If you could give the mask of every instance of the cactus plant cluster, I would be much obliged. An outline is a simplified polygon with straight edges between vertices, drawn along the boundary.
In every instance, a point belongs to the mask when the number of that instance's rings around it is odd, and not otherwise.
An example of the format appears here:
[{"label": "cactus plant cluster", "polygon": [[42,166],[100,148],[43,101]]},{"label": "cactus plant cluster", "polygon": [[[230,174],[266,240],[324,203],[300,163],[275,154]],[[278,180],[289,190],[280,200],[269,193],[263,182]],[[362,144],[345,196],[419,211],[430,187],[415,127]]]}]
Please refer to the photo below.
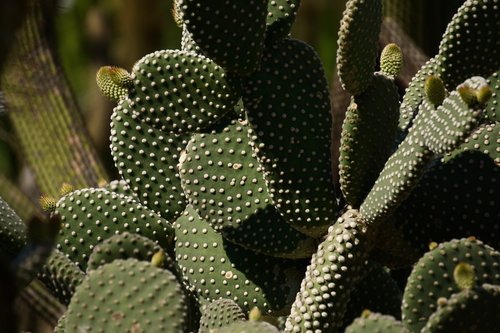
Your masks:
[{"label": "cactus plant cluster", "polygon": [[[117,102],[111,118],[110,150],[122,180],[95,188],[75,189],[65,185],[58,200],[44,198],[45,208],[62,223],[56,248],[37,275],[68,308],[55,330],[59,332],[299,332],[309,333],[346,332],[494,332],[500,325],[500,216],[496,200],[500,162],[499,133],[499,44],[500,14],[498,0],[465,0],[444,34],[439,53],[416,74],[401,101],[395,81],[404,59],[400,47],[391,43],[380,53],[377,43],[382,19],[382,0],[347,0],[338,41],[337,68],[342,85],[352,96],[343,126],[340,156],[340,192],[333,187],[330,149],[330,95],[320,59],[310,46],[288,35],[301,1],[297,0],[254,0],[246,2],[226,0],[175,0],[174,16],[183,30],[182,49],[152,52],[138,61],[130,72],[116,67],[102,67],[97,74],[97,83],[105,95]],[[1,250],[11,258],[21,255],[29,235],[13,211],[0,202]],[[393,270],[414,266],[403,291],[399,287]]]}]

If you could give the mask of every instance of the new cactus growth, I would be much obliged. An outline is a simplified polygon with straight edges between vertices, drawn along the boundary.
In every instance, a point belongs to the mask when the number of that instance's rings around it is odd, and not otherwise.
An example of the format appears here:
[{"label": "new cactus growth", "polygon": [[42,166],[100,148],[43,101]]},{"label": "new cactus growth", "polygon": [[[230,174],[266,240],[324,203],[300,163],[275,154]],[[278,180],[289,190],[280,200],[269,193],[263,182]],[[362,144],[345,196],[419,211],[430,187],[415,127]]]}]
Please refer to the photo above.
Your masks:
[{"label": "new cactus growth", "polygon": [[[347,0],[338,40],[337,64],[340,81],[352,97],[342,129],[339,178],[342,198],[338,197],[332,179],[330,147],[331,123],[329,91],[320,59],[311,46],[288,36],[301,1],[297,0],[175,0],[174,14],[182,32],[182,50],[160,50],[142,57],[131,70],[103,66],[96,77],[103,94],[118,102],[111,118],[110,150],[121,179],[92,189],[63,185],[60,198],[42,197],[41,202],[47,213],[63,222],[56,248],[38,275],[68,309],[58,324],[57,332],[276,332],[305,333],[368,332],[461,332],[461,328],[487,332],[499,327],[500,241],[498,198],[499,144],[499,47],[495,33],[500,30],[498,0],[466,0],[450,23],[437,54],[417,72],[401,101],[395,81],[404,62],[401,48],[391,43],[380,52],[377,41],[382,21],[382,0]],[[0,249],[3,258],[13,262],[30,241],[26,227],[5,203],[0,200]],[[390,268],[413,267],[402,294]],[[380,73],[375,71],[380,54]]]}]

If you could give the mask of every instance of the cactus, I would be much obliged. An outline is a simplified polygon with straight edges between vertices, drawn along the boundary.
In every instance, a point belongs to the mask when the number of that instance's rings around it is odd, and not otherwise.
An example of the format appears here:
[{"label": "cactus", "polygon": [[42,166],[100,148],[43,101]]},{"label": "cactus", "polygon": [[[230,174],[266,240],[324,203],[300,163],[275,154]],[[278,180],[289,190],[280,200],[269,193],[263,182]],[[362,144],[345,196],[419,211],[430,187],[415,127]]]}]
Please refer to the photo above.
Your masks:
[{"label": "cactus", "polygon": [[[40,200],[52,221],[63,221],[56,248],[43,268],[39,268],[54,240],[51,233],[32,233],[4,202],[0,201],[1,258],[14,263],[13,276],[25,284],[35,272],[68,309],[59,321],[57,331],[170,332],[291,332],[316,333],[385,331],[390,332],[427,332],[458,331],[460,327],[489,331],[500,324],[493,305],[498,304],[500,239],[496,198],[500,160],[498,144],[498,47],[493,34],[499,27],[497,0],[466,0],[449,25],[438,52],[414,77],[400,103],[396,82],[403,60],[400,47],[389,43],[380,55],[380,72],[376,72],[382,0],[348,0],[342,21],[337,58],[340,81],[352,97],[343,127],[340,160],[341,199],[332,183],[329,90],[320,59],[311,46],[288,36],[299,6],[300,0],[215,1],[175,0],[173,12],[182,31],[182,50],[161,50],[146,55],[129,70],[104,66],[96,75],[101,92],[117,102],[111,118],[110,149],[121,180],[75,189],[58,179]],[[400,314],[401,293],[389,270],[379,263],[408,268],[431,242],[431,251],[419,259],[407,281]],[[25,246],[30,242],[40,245],[47,238],[47,246],[32,251]],[[280,315],[285,327],[277,328]]]}]

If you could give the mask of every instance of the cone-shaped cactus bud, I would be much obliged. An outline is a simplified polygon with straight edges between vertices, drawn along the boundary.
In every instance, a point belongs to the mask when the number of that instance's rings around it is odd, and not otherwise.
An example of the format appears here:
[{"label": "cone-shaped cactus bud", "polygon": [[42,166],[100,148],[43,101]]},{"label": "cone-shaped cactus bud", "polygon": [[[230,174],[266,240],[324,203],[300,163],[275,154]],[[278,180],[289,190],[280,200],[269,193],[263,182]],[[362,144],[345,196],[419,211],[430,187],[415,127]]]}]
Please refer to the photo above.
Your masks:
[{"label": "cone-shaped cactus bud", "polygon": [[56,199],[50,196],[46,195],[42,195],[39,200],[41,207],[45,212],[52,212],[55,210],[57,201],[56,200]]},{"label": "cone-shaped cactus bud", "polygon": [[96,81],[99,88],[103,94],[110,99],[118,101],[119,100],[128,93],[128,87],[130,87],[132,83],[132,79],[129,73],[125,69],[118,67],[108,66],[104,66],[99,69],[96,76]]},{"label": "cone-shaped cactus bud", "polygon": [[262,319],[262,313],[258,307],[253,307],[249,313],[249,320],[254,321],[258,321]]},{"label": "cone-shaped cactus bud", "polygon": [[446,96],[446,90],[443,81],[438,76],[432,75],[426,79],[424,87],[426,96],[431,103],[436,107],[440,106],[443,102]]},{"label": "cone-shaped cactus bud", "polygon": [[474,266],[471,265],[465,262],[461,262],[457,264],[453,272],[454,281],[461,290],[468,289],[472,288],[475,283],[475,277]]},{"label": "cone-shaped cactus bud", "polygon": [[438,245],[438,243],[436,242],[430,242],[428,247],[430,251],[434,250]]},{"label": "cone-shaped cactus bud", "polygon": [[165,254],[163,250],[160,250],[154,254],[151,260],[151,264],[155,267],[159,267],[159,268],[163,267],[163,266],[165,259]]},{"label": "cone-shaped cactus bud", "polygon": [[480,105],[485,105],[491,97],[493,95],[493,91],[491,89],[488,85],[484,85],[477,89],[476,94],[477,100]]},{"label": "cone-shaped cactus bud", "polygon": [[458,91],[463,101],[469,106],[471,106],[477,103],[477,98],[475,89],[466,84],[462,84],[457,87],[457,91]]},{"label": "cone-shaped cactus bud", "polygon": [[64,196],[72,192],[73,192],[74,188],[70,183],[63,183],[60,188],[59,191],[60,195],[63,196]]},{"label": "cone-shaped cactus bud", "polygon": [[386,45],[383,50],[381,54],[380,61],[380,66],[382,73],[383,73],[389,76],[396,77],[398,76],[400,72],[403,65],[403,54],[401,49],[398,45],[394,43],[389,43],[391,44]]}]

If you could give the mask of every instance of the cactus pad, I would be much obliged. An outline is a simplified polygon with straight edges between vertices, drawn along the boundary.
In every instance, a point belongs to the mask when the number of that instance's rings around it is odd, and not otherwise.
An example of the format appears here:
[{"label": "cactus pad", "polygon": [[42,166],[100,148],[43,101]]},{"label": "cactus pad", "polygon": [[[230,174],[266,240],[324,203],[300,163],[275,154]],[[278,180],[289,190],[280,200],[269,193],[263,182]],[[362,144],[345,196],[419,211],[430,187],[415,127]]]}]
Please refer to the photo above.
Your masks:
[{"label": "cactus pad", "polygon": [[169,221],[174,220],[181,214],[185,207],[185,198],[182,190],[177,168],[180,152],[187,143],[188,134],[170,134],[162,128],[156,128],[148,121],[140,118],[129,106],[130,102],[123,99],[115,109],[111,119],[111,127],[110,146],[115,165],[122,176],[136,195],[139,202],[158,213]]},{"label": "cactus pad", "polygon": [[229,71],[244,75],[253,72],[258,68],[264,46],[268,0],[253,0],[249,1],[229,0],[182,0],[180,4],[182,8],[182,20],[198,45],[205,55],[212,59],[223,68]]},{"label": "cactus pad", "polygon": [[372,80],[377,58],[379,54],[378,43],[378,38],[382,22],[382,0],[350,0],[346,2],[346,7],[340,25],[337,54],[337,65],[338,75],[344,89],[353,95],[358,95],[368,88]]},{"label": "cactus pad", "polygon": [[485,77],[487,77],[500,68],[500,51],[498,35],[498,31],[500,31],[500,13],[497,0],[466,0],[449,23],[439,47],[439,52],[441,72],[440,74],[448,89],[452,89],[461,82],[470,77],[479,75]]},{"label": "cactus pad", "polygon": [[270,0],[268,3],[267,30],[266,31],[266,41],[272,41],[282,39],[288,36],[295,19],[301,0]]},{"label": "cactus pad", "polygon": [[4,256],[7,258],[11,259],[17,255],[27,243],[27,230],[25,225],[23,222],[10,206],[0,197],[0,256]]},{"label": "cactus pad", "polygon": [[[110,182],[101,187],[109,192],[111,192],[127,196],[132,198],[137,199],[136,194],[131,190],[129,186],[125,180],[114,180]],[[64,194],[64,195],[69,194],[69,192]]]},{"label": "cactus pad", "polygon": [[354,210],[348,210],[334,225],[329,228],[326,239],[319,246],[317,252],[313,255],[300,289],[292,306],[291,313],[287,319],[285,332],[335,332],[341,326],[350,295],[359,280],[363,278],[363,272],[367,255],[367,240],[363,231],[364,223],[358,212]]},{"label": "cactus pad", "polygon": [[277,314],[286,313],[298,289],[301,275],[299,264],[294,261],[270,257],[247,250],[230,242],[224,241],[221,235],[215,232],[207,222],[203,221],[189,204],[184,215],[173,224],[176,230],[175,250],[178,263],[191,290],[196,291],[200,297],[209,300],[216,300],[220,298],[226,298],[235,301],[245,312],[256,306],[264,312]]},{"label": "cactus pad", "polygon": [[164,248],[168,249],[173,236],[172,227],[158,215],[139,204],[129,197],[112,193],[102,189],[86,189],[75,191],[60,199],[57,205],[56,213],[60,215],[63,225],[60,234],[58,248],[85,269],[88,258],[94,246],[115,234],[128,231],[141,234],[157,242]]},{"label": "cactus pad", "polygon": [[199,333],[210,333],[219,328],[230,325],[232,323],[246,320],[246,316],[238,305],[234,301],[227,299],[219,299],[208,304],[202,308],[202,316],[200,320],[200,328]]},{"label": "cactus pad", "polygon": [[383,75],[375,75],[372,84],[361,94],[353,97],[345,118],[343,125],[340,150],[340,184],[347,203],[355,207],[359,206],[375,182],[387,159],[390,155],[394,140],[396,136],[397,124],[399,113],[399,95],[394,82]]},{"label": "cactus pad", "polygon": [[211,60],[201,55],[189,52],[176,50],[163,50],[146,55],[135,64],[132,72],[133,84],[128,96],[128,107],[140,114],[141,119],[151,118],[151,123],[160,128],[164,126],[163,131],[178,133],[197,131],[214,123],[227,112],[231,111],[237,100],[228,83],[225,72]]},{"label": "cactus pad", "polygon": [[[123,232],[107,239],[94,247],[87,263],[87,272],[94,270],[101,266],[119,259],[126,259],[133,258],[139,260],[150,262],[155,254],[163,250],[157,243],[145,237],[133,233]],[[169,256],[165,255],[161,266],[175,274],[177,270],[177,266]]]},{"label": "cactus pad", "polygon": [[290,227],[276,209],[270,196],[264,179],[263,170],[251,147],[246,122],[233,121],[230,125],[221,130],[206,134],[197,134],[192,137],[180,161],[179,168],[183,187],[191,205],[196,209],[200,216],[227,239],[252,250],[268,255],[292,258],[307,258],[315,251],[315,242],[311,239]]},{"label": "cactus pad", "polygon": [[243,333],[280,333],[280,331],[274,326],[266,322],[256,321],[244,321],[242,322],[238,322],[221,328],[213,331],[213,333],[236,333],[234,332]]},{"label": "cactus pad", "polygon": [[116,260],[91,272],[81,285],[77,289],[66,312],[65,327],[65,333],[80,332],[173,332],[183,333],[186,325],[186,317],[187,311],[186,300],[181,287],[171,272],[153,266],[148,262],[144,262],[133,259],[126,260]]},{"label": "cactus pad", "polygon": [[486,114],[489,120],[493,122],[500,122],[500,70],[491,75],[488,79],[488,84],[492,91],[492,95],[487,104],[485,110],[486,110]]},{"label": "cactus pad", "polygon": [[261,70],[253,74],[248,80],[243,98],[251,130],[251,137],[258,157],[265,169],[265,177],[272,197],[279,211],[293,227],[309,235],[316,236],[323,234],[335,218],[336,202],[334,187],[332,181],[330,144],[331,140],[331,120],[329,94],[321,63],[317,55],[311,47],[304,43],[293,39],[286,39],[267,48],[264,53]]},{"label": "cactus pad", "polygon": [[471,239],[461,239],[443,243],[433,250],[424,255],[415,266],[409,278],[404,293],[402,311],[404,324],[411,332],[419,332],[425,325],[432,313],[436,311],[438,299],[443,298],[448,298],[453,294],[461,291],[453,279],[454,269],[459,262],[464,262],[474,267],[478,285],[486,283],[500,284],[500,253],[478,241]]},{"label": "cactus pad", "polygon": [[84,272],[79,268],[77,264],[68,259],[65,254],[56,249],[54,249],[46,263],[38,274],[38,278],[49,288],[54,296],[63,304],[68,305],[77,286],[81,284],[85,276]]},{"label": "cactus pad", "polygon": [[480,332],[494,332],[498,330],[500,323],[500,285],[493,285],[485,284],[480,287],[469,289],[453,295],[449,299],[444,302],[445,304],[439,307],[436,312],[432,314],[421,333],[443,333],[452,332],[457,333]]}]

